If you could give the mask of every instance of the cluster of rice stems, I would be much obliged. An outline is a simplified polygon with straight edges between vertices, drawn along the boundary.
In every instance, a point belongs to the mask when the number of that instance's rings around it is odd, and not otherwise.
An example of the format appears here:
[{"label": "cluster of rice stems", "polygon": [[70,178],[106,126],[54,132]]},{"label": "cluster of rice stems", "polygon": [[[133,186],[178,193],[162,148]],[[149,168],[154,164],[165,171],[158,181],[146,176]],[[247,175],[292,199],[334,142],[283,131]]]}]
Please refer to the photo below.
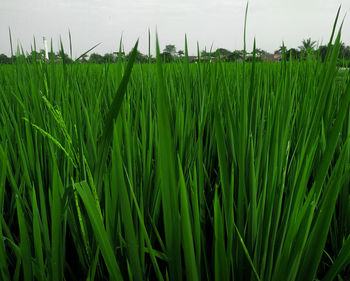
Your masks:
[{"label": "cluster of rice stems", "polygon": [[350,251],[350,199],[349,194],[350,134],[350,83],[348,74],[338,75],[336,64],[340,46],[340,31],[336,34],[333,28],[326,62],[315,59],[274,63],[223,63],[218,59],[213,63],[206,62],[162,64],[157,43],[157,64],[133,64],[137,44],[129,61],[103,65],[29,62],[18,59],[14,66],[0,66],[0,280],[230,280],[344,280],[349,277]]}]

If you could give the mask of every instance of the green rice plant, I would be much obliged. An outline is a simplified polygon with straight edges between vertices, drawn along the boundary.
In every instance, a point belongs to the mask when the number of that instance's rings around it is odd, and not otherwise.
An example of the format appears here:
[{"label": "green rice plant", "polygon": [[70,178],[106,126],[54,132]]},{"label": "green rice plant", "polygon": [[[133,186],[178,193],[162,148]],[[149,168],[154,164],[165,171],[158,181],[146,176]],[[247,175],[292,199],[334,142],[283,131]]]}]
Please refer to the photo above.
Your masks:
[{"label": "green rice plant", "polygon": [[[218,56],[214,63],[200,60],[195,64],[189,63],[187,40],[185,35],[185,60],[171,63],[162,63],[157,36],[155,41],[156,63],[135,64],[137,41],[128,62],[122,61],[122,39],[117,62],[101,65],[60,62],[47,63],[33,58],[27,61],[20,46],[14,64],[0,66],[0,280],[296,280],[346,280],[350,278],[350,248],[349,135],[350,76],[348,72],[338,73],[337,60],[340,47],[341,25],[337,31],[338,12],[333,28],[325,61],[317,57],[303,61],[282,59],[279,63],[257,62],[253,42],[253,62],[222,62]],[[149,31],[149,55],[152,36]],[[72,54],[72,41],[70,35],[70,54]],[[59,48],[64,53],[62,41]]]}]

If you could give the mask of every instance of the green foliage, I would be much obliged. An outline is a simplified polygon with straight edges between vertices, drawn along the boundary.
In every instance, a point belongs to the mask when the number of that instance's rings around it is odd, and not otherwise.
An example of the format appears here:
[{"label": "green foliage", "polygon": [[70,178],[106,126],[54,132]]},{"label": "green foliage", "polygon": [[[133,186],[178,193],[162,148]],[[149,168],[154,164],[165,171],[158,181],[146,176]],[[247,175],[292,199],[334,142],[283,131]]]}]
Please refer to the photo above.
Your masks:
[{"label": "green foliage", "polygon": [[220,48],[216,49],[215,53],[222,55],[229,55],[232,53],[228,50],[223,48]]},{"label": "green foliage", "polygon": [[[156,63],[138,64],[137,44],[124,60],[121,43],[116,64],[110,55],[103,57],[91,55],[95,63],[66,65],[69,59],[61,48],[62,63],[45,63],[18,55],[13,65],[0,65],[0,280],[264,280],[268,281],[291,280],[346,280],[350,278],[350,192],[349,188],[350,140],[350,77],[347,71],[339,72],[337,68],[339,54],[342,50],[339,33],[333,33],[328,47],[322,51],[323,60],[315,56],[297,62],[293,49],[286,50],[282,61],[277,63],[256,63],[263,51],[254,47],[250,62],[226,62],[218,54],[210,64],[206,59],[190,65],[186,38],[183,59],[167,65],[156,39]],[[94,64],[102,57],[104,65]],[[32,59],[41,54],[32,52]],[[235,58],[245,53],[237,52]]]},{"label": "green foliage", "polygon": [[11,59],[9,58],[4,54],[0,54],[0,64],[9,64],[11,63]]},{"label": "green foliage", "polygon": [[104,57],[101,55],[96,53],[92,53],[89,58],[89,62],[98,64],[103,63],[105,62]]},{"label": "green foliage", "polygon": [[312,41],[311,38],[306,39],[302,40],[302,44],[299,48],[301,52],[309,52],[313,51],[316,45],[316,41]]},{"label": "green foliage", "polygon": [[176,53],[176,49],[175,45],[166,45],[163,51],[165,53],[167,53],[171,55],[172,56],[174,56]]},{"label": "green foliage", "polygon": [[[142,54],[141,52],[137,51],[135,58],[135,62],[142,63],[146,63],[148,62],[148,58],[147,56]],[[124,57],[128,61],[130,59],[132,52],[132,51]]]}]

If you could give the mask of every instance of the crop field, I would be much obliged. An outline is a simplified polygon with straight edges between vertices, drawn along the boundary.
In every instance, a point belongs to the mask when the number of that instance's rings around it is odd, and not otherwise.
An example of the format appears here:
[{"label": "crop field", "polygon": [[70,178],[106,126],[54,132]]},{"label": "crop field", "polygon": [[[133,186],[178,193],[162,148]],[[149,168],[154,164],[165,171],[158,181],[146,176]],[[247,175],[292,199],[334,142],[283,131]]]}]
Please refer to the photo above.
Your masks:
[{"label": "crop field", "polygon": [[157,63],[134,64],[137,43],[129,61],[103,65],[16,60],[16,64],[0,67],[0,280],[220,280],[313,281],[350,280],[350,262],[350,78],[349,71],[338,72],[337,62],[340,45],[340,33],[333,32],[325,62],[311,56],[299,61],[263,62],[200,62],[191,64],[187,61],[164,64],[161,60],[157,41]]}]

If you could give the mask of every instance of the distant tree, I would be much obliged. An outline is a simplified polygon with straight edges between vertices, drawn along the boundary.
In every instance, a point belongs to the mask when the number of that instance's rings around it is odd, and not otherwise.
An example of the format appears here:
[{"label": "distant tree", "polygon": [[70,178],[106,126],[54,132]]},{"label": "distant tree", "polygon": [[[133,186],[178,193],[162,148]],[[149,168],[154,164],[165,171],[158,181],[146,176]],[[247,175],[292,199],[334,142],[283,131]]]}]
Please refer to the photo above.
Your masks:
[{"label": "distant tree", "polygon": [[350,46],[346,46],[344,42],[342,42],[341,45],[339,56],[342,59],[350,59]]},{"label": "distant tree", "polygon": [[220,55],[222,55],[226,56],[231,54],[231,51],[228,50],[223,48],[219,48],[217,49],[216,49],[215,53],[220,53]]},{"label": "distant tree", "polygon": [[300,57],[300,53],[297,49],[293,48],[289,49],[286,52],[286,59],[289,60],[292,58],[293,59],[298,59]]},{"label": "distant tree", "polygon": [[123,51],[118,52],[120,51],[116,52],[113,52],[114,58],[115,56],[115,61],[118,61],[120,59],[122,62],[126,57],[125,52]]},{"label": "distant tree", "polygon": [[[67,55],[69,54],[64,53],[61,49],[57,54],[56,59],[60,59],[61,60],[65,63],[70,64],[68,63],[72,63],[72,59]],[[49,55],[50,61],[51,59]]]},{"label": "distant tree", "polygon": [[350,60],[350,46],[346,46],[344,52],[344,58],[348,60]]},{"label": "distant tree", "polygon": [[280,49],[278,49],[273,53],[275,54],[279,54],[283,53],[283,51],[287,52],[287,47],[283,45],[282,45],[278,48]]},{"label": "distant tree", "polygon": [[257,55],[262,56],[266,55],[267,53],[268,52],[259,48],[256,48],[255,51]]},{"label": "distant tree", "polygon": [[302,40],[302,44],[303,45],[299,46],[300,51],[306,53],[304,52],[309,52],[313,51],[316,45],[316,41],[312,41],[311,38],[306,39]]},{"label": "distant tree", "polygon": [[228,60],[230,61],[234,61],[241,60],[242,58],[242,52],[238,50],[233,51],[229,56],[228,54]]},{"label": "distant tree", "polygon": [[99,64],[104,62],[104,59],[102,55],[96,53],[92,53],[89,58],[89,62]]},{"label": "distant tree", "polygon": [[[341,42],[339,55],[339,59],[341,59],[350,60],[350,46],[346,46],[343,42]],[[317,50],[320,57],[321,57],[322,61],[324,61],[328,50],[328,46],[326,45],[322,45],[320,46],[319,46],[318,50]],[[331,45],[330,48],[332,49],[334,46],[335,45]]]},{"label": "distant tree", "polygon": [[115,56],[111,53],[107,53],[105,54],[104,54],[103,58],[103,62],[107,63],[108,62],[113,63],[117,60],[115,60]]},{"label": "distant tree", "polygon": [[170,53],[166,52],[162,52],[164,53],[161,53],[161,58],[163,62],[169,62],[173,61],[173,57]]},{"label": "distant tree", "polygon": [[[50,61],[52,60],[54,61],[58,59],[60,59],[59,53],[56,54],[56,53],[52,51],[53,52],[49,51],[51,52],[48,52],[48,56]],[[43,57],[46,55],[44,54],[43,53]],[[45,50],[44,52],[45,53]]]},{"label": "distant tree", "polygon": [[174,56],[176,53],[176,49],[175,45],[166,45],[164,51],[163,49],[163,53],[168,53],[172,56]]},{"label": "distant tree", "polygon": [[322,60],[323,61],[325,60],[328,48],[328,46],[326,45],[321,45],[320,47],[319,45],[318,52],[318,53]]},{"label": "distant tree", "polygon": [[[144,63],[148,62],[148,57],[140,52],[138,51],[136,51],[136,53],[135,62]],[[130,51],[125,57],[127,61],[129,59],[132,53],[132,51]]]},{"label": "distant tree", "polygon": [[8,57],[4,54],[0,54],[0,64],[10,64],[11,62],[11,58]]},{"label": "distant tree", "polygon": [[37,60],[42,58],[41,53],[34,50],[33,49],[29,55],[28,53],[28,59],[31,61]]},{"label": "distant tree", "polygon": [[180,57],[184,56],[184,51],[183,50],[179,50],[177,53],[179,57],[180,55]]},{"label": "distant tree", "polygon": [[210,57],[211,53],[206,51],[207,50],[202,50],[200,54],[201,56],[201,58],[206,58]]}]

